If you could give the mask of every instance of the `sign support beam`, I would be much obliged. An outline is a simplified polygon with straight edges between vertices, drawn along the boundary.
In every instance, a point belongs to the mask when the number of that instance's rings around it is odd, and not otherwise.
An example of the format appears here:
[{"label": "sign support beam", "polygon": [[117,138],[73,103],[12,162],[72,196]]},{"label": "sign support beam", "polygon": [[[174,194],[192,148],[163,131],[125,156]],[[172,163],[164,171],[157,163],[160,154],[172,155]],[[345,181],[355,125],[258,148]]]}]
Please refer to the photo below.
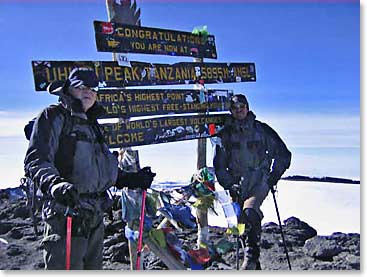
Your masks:
[{"label": "sign support beam", "polygon": [[[198,170],[206,166],[207,161],[206,160],[206,155],[207,139],[205,138],[201,139],[198,139],[197,144],[197,168]],[[203,58],[194,58],[194,62],[203,63]]]}]

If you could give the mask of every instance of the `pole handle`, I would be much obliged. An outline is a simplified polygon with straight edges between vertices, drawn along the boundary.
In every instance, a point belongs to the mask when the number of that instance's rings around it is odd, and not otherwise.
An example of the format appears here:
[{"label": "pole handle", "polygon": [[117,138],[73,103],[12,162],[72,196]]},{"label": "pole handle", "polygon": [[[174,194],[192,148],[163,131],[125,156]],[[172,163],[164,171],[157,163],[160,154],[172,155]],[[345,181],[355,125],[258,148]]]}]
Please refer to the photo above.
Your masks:
[{"label": "pole handle", "polygon": [[72,218],[71,216],[67,216],[67,220],[66,244],[66,270],[70,270],[71,250],[71,242],[72,224]]}]

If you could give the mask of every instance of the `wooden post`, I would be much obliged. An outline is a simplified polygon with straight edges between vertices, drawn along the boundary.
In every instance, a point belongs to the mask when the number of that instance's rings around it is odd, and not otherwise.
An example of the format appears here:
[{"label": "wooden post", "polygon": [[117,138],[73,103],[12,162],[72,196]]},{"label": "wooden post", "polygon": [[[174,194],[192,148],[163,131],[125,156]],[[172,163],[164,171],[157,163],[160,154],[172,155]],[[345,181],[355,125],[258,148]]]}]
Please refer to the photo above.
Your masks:
[{"label": "wooden post", "polygon": [[[107,8],[108,18],[110,22],[117,22],[115,23],[134,25],[141,26],[140,11],[140,7],[138,10],[137,7],[136,0],[134,0],[133,4],[131,6],[131,0],[126,1],[106,0],[106,4]],[[116,61],[117,59],[116,53],[113,53],[113,60]]]},{"label": "wooden post", "polygon": [[[198,139],[197,142],[197,169],[199,170],[201,168],[206,166],[206,152],[207,142],[206,138],[202,138],[204,139]],[[203,63],[203,58],[194,58],[194,62]]]},{"label": "wooden post", "polygon": [[140,13],[140,9],[137,9],[137,5],[135,0],[134,1],[132,5],[131,6],[131,1],[122,0],[118,1],[114,0],[106,0],[107,11],[108,13],[109,21],[124,24],[134,25],[141,26]]},{"label": "wooden post", "polygon": [[[201,210],[197,209],[196,212],[196,219],[198,227],[197,239],[197,243],[198,247],[201,247],[201,242],[207,241],[208,239],[208,227],[208,211],[206,210]],[[203,139],[198,139],[197,144],[197,170],[202,169],[200,168],[206,167],[206,160],[207,152],[206,154],[207,143],[207,139],[205,138],[201,138]],[[203,58],[194,58],[194,62],[203,63]],[[201,85],[200,88],[202,89]],[[205,232],[202,231],[205,230]]]},{"label": "wooden post", "polygon": [[[109,21],[123,24],[136,25],[141,26],[140,13],[140,9],[137,9],[136,2],[135,0],[131,6],[131,1],[120,1],[121,4],[116,3],[116,0],[106,0],[106,3]],[[167,265],[170,270],[186,270],[186,267],[171,254],[166,249],[162,249],[153,241],[148,237],[144,237],[144,243]],[[131,271],[136,269],[137,249],[137,243],[132,243],[129,240],[130,267]],[[137,149],[134,151],[129,147],[119,151],[121,152],[125,152],[125,155],[133,155],[134,158],[128,160],[134,160],[135,164],[130,166],[136,170],[136,171],[140,169],[139,158]],[[137,223],[131,222],[126,223],[130,229],[136,230],[138,227]],[[117,57],[115,53],[113,53],[113,60],[116,61]],[[145,259],[144,258],[144,252],[141,252],[141,260]],[[143,263],[140,263],[140,270],[144,269],[143,268]]]},{"label": "wooden post", "polygon": [[[136,25],[141,26],[140,13],[140,9],[137,9],[136,1],[135,0],[131,6],[131,1],[126,1],[106,0],[106,4],[108,16],[108,20],[111,22],[114,22],[122,24]],[[130,269],[132,270],[136,269],[137,249],[137,244],[129,242],[130,264]],[[138,171],[140,168],[139,159],[138,155],[138,151],[132,151],[131,147],[129,147],[119,151],[127,153],[134,154],[135,158],[136,164],[131,166]],[[128,222],[127,226],[134,230],[138,227],[131,222]],[[113,53],[113,60],[117,62],[117,57],[116,53]],[[139,269],[142,270],[143,268],[143,263],[141,263]],[[144,254],[141,255],[141,260],[144,260]]]}]

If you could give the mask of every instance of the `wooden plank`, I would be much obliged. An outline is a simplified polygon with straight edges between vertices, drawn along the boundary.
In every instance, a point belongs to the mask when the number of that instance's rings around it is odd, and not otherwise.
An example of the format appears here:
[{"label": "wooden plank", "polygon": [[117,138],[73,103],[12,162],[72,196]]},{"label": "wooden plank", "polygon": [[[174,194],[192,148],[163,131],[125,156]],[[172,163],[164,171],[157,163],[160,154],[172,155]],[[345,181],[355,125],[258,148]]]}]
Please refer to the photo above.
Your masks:
[{"label": "wooden plank", "polygon": [[103,124],[104,130],[105,138],[109,148],[117,148],[121,147],[145,145],[187,140],[203,138],[207,138],[211,136],[215,136],[219,130],[223,127],[226,115],[224,114],[220,114],[216,115],[204,115],[182,116],[176,116],[152,118],[111,124]]},{"label": "wooden plank", "polygon": [[44,91],[51,82],[58,82],[61,84],[66,80],[71,70],[76,67],[88,67],[94,69],[100,81],[99,88],[110,87],[145,86],[188,84],[195,84],[202,80],[205,84],[212,83],[217,83],[250,82],[256,81],[255,63],[208,63],[186,62],[171,64],[162,64],[131,61],[131,67],[119,66],[117,62],[113,61],[32,61],[32,65],[36,91]]},{"label": "wooden plank", "polygon": [[97,50],[102,52],[134,53],[168,55],[173,56],[179,56],[200,57],[216,59],[217,57],[214,35],[203,36],[187,32],[130,25],[113,22],[94,21],[94,27]]},{"label": "wooden plank", "polygon": [[233,95],[233,91],[225,90],[208,90],[205,92],[189,89],[184,90],[172,89],[165,90],[161,89],[138,89],[110,90],[100,90],[97,95],[98,103],[102,105],[107,112],[99,118],[128,118],[136,116],[142,116],[189,113],[208,112],[217,112],[228,111],[230,106],[229,99]]}]

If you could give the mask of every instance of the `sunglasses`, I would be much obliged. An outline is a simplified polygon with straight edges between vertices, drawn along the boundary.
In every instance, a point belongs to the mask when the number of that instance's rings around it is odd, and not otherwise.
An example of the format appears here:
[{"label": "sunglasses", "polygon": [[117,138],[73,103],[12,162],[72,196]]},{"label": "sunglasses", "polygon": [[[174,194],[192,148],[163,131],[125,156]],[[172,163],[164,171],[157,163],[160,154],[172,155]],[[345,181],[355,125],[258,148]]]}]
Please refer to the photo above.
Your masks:
[{"label": "sunglasses", "polygon": [[81,90],[90,90],[94,92],[97,92],[98,91],[98,87],[89,87],[84,85],[80,85],[80,86],[74,88]]},{"label": "sunglasses", "polygon": [[247,105],[242,103],[237,103],[239,104],[235,104],[231,106],[231,108],[232,110],[243,109],[247,108]]}]

